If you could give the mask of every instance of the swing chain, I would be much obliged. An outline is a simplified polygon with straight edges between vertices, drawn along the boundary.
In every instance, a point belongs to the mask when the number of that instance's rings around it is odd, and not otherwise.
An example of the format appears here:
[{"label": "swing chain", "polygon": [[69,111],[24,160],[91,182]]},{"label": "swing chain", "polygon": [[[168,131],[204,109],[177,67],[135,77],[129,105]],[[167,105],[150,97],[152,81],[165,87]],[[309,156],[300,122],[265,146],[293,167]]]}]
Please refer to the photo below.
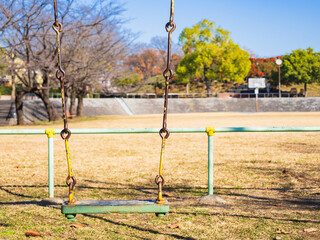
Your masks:
[{"label": "swing chain", "polygon": [[66,183],[69,188],[69,201],[67,203],[68,205],[72,205],[77,201],[74,198],[74,188],[76,184],[76,182],[77,182],[75,177],[69,175],[66,180]]},{"label": "swing chain", "polygon": [[165,26],[165,28],[168,33],[168,38],[167,59],[167,64],[166,68],[163,73],[163,75],[165,79],[165,90],[164,103],[163,124],[162,128],[159,133],[162,139],[164,138],[166,139],[169,137],[170,133],[168,129],[167,128],[167,116],[168,98],[169,86],[169,82],[173,76],[173,71],[171,68],[171,40],[172,32],[175,30],[176,26],[174,22],[173,23],[174,5],[174,0],[171,0],[170,20],[169,21]]},{"label": "swing chain", "polygon": [[169,137],[170,133],[168,129],[167,128],[167,117],[168,101],[169,83],[173,76],[173,71],[171,68],[171,40],[172,32],[175,30],[176,26],[174,22],[173,23],[174,5],[174,0],[171,0],[170,20],[169,21],[165,26],[165,28],[168,33],[168,39],[167,60],[167,64],[166,68],[163,73],[163,75],[165,79],[165,93],[164,100],[163,123],[162,128],[159,132],[159,134],[162,140],[161,148],[160,161],[159,171],[159,175],[156,176],[155,181],[155,182],[158,186],[158,197],[156,201],[157,204],[164,204],[164,200],[162,196],[162,186],[164,185],[165,181],[163,176],[162,175],[163,162],[165,146],[165,142],[168,137]]},{"label": "swing chain", "polygon": [[65,141],[65,146],[67,159],[68,169],[68,176],[66,180],[66,183],[69,187],[69,200],[67,204],[71,205],[75,203],[74,194],[74,187],[76,184],[76,178],[72,175],[70,155],[69,145],[68,141],[71,135],[71,131],[68,129],[67,118],[67,111],[65,93],[65,72],[62,68],[61,63],[62,62],[61,57],[61,37],[60,35],[62,31],[63,25],[58,21],[57,0],[54,0],[54,15],[55,21],[52,26],[53,29],[56,33],[57,46],[58,68],[56,72],[56,77],[60,82],[61,93],[62,105],[63,118],[64,122],[64,127],[62,131],[60,133],[61,138]]},{"label": "swing chain", "polygon": [[61,38],[60,34],[62,31],[63,26],[62,25],[58,20],[57,4],[57,0],[54,0],[54,13],[55,21],[52,26],[53,30],[56,32],[57,38],[57,50],[58,64],[58,68],[56,72],[56,77],[60,82],[61,90],[62,106],[63,112],[64,128],[61,132],[60,134],[63,140],[64,139],[69,139],[71,134],[70,130],[68,128],[66,113],[65,89],[65,72],[62,68],[61,51]]}]

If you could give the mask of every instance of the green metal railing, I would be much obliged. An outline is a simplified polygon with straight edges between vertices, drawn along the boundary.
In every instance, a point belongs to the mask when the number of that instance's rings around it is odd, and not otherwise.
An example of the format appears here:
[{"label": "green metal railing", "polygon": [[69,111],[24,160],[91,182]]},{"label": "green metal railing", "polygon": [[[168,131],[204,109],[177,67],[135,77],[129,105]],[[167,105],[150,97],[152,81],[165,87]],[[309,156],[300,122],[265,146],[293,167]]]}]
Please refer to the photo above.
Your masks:
[{"label": "green metal railing", "polygon": [[[207,133],[208,139],[208,194],[211,195],[213,194],[213,137],[214,133],[239,132],[316,132],[320,131],[320,127],[216,127],[218,128],[210,127],[203,127],[199,128],[171,128],[168,130],[172,133]],[[48,185],[49,197],[54,197],[54,147],[53,140],[55,133],[59,134],[61,131],[61,129],[0,129],[0,135],[39,135],[46,134],[48,138]],[[160,129],[156,128],[123,128],[118,129],[71,129],[72,134],[126,134],[149,133],[158,133]]]}]

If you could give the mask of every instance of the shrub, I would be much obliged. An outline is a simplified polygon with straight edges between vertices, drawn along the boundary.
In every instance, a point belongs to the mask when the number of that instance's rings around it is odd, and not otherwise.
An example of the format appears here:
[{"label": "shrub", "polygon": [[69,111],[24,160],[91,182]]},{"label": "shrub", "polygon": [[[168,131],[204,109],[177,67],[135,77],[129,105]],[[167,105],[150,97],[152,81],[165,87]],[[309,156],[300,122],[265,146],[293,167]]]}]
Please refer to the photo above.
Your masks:
[{"label": "shrub", "polygon": [[12,87],[10,86],[0,86],[0,95],[11,95]]}]

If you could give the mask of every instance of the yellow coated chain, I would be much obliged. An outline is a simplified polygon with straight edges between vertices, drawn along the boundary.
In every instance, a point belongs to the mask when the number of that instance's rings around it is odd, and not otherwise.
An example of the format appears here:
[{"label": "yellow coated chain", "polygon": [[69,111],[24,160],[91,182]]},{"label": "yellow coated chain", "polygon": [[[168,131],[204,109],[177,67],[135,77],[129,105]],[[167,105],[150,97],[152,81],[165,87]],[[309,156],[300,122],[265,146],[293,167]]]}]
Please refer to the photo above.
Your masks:
[{"label": "yellow coated chain", "polygon": [[60,34],[62,31],[62,24],[58,22],[57,15],[57,2],[58,1],[54,0],[54,13],[55,21],[52,26],[53,30],[56,32],[57,38],[57,47],[58,65],[58,69],[56,72],[56,78],[60,81],[61,89],[62,108],[64,124],[64,128],[60,133],[61,138],[65,141],[65,145],[67,161],[68,169],[68,176],[66,180],[66,183],[69,187],[69,200],[67,203],[68,205],[72,205],[75,203],[74,194],[74,187],[76,184],[76,179],[73,175],[72,177],[72,172],[70,154],[69,143],[68,141],[71,135],[71,131],[68,129],[66,109],[65,90],[65,86],[64,82],[65,78],[65,72],[62,68],[61,63],[61,43]]},{"label": "yellow coated chain", "polygon": [[159,171],[159,175],[157,175],[155,181],[158,186],[158,197],[156,201],[157,204],[163,204],[164,202],[163,196],[162,193],[162,186],[163,186],[165,182],[164,178],[162,174],[163,168],[163,161],[164,157],[165,143],[166,138],[162,138],[161,150],[160,157]]},{"label": "yellow coated chain", "polygon": [[67,158],[68,170],[68,176],[66,180],[66,183],[69,187],[69,201],[66,203],[69,205],[73,205],[76,201],[74,198],[75,193],[74,192],[74,187],[76,183],[76,179],[73,175],[72,177],[72,170],[71,166],[70,153],[68,139],[65,139],[65,146]]}]

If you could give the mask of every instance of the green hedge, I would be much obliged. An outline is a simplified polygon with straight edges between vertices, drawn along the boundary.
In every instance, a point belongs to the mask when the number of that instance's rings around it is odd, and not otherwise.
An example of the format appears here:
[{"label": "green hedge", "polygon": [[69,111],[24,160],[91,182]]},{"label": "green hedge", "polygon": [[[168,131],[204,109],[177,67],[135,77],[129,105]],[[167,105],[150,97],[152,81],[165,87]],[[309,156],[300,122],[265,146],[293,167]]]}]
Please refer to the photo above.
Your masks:
[{"label": "green hedge", "polygon": [[12,87],[10,86],[0,86],[0,95],[11,95]]}]

